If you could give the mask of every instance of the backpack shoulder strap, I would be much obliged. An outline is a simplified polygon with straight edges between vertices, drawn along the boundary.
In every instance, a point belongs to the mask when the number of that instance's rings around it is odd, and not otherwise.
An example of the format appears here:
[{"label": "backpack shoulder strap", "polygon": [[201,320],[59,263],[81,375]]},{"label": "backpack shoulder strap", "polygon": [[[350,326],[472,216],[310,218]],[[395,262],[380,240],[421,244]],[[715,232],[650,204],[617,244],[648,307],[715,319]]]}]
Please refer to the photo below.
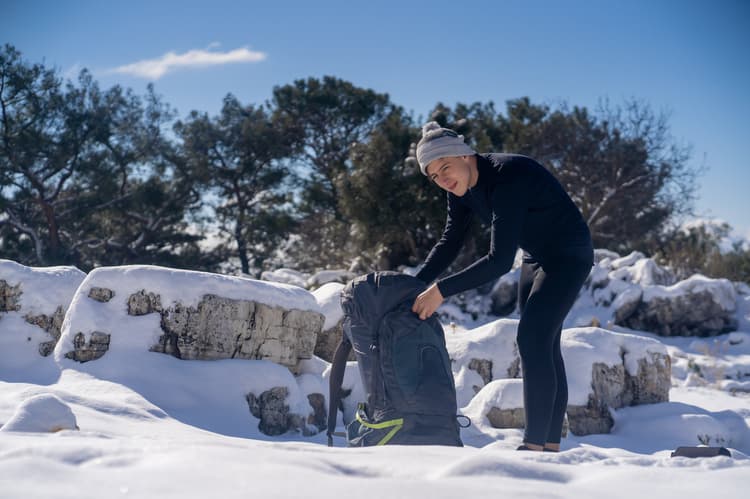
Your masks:
[{"label": "backpack shoulder strap", "polygon": [[328,422],[327,434],[329,447],[333,446],[333,436],[336,426],[338,410],[341,399],[341,388],[343,381],[347,359],[352,348],[351,344],[346,336],[342,334],[342,338],[337,347],[333,357],[329,381],[329,401]]}]

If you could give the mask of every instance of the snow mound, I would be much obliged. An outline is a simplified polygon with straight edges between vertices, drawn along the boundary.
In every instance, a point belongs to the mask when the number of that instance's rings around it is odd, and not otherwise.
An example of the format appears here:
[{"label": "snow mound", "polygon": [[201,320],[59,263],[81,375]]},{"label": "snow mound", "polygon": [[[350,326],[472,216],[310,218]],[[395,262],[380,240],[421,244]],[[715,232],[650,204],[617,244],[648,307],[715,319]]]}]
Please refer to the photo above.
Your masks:
[{"label": "snow mound", "polygon": [[651,452],[658,450],[658,446],[648,443],[653,442],[673,441],[681,445],[702,445],[721,446],[738,449],[747,452],[750,448],[750,429],[744,418],[734,411],[728,410],[714,412],[688,404],[674,402],[623,408],[614,412],[615,424],[611,434],[616,438],[620,436],[636,439],[642,447],[638,451]]},{"label": "snow mound", "polygon": [[16,410],[8,422],[1,427],[0,431],[29,432],[57,432],[63,430],[78,430],[76,418],[69,406],[54,394],[39,394],[24,401]]}]

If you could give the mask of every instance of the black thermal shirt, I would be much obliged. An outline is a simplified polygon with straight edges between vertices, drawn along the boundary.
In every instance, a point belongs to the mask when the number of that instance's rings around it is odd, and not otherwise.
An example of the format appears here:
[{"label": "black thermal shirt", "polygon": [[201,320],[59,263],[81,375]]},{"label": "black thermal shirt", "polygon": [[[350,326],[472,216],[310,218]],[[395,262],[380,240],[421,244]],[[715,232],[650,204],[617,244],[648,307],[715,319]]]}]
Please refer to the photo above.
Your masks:
[{"label": "black thermal shirt", "polygon": [[462,246],[474,213],[491,225],[491,240],[489,252],[470,266],[438,281],[437,285],[443,296],[447,297],[478,286],[501,276],[511,269],[518,246],[524,250],[526,258],[532,258],[544,266],[553,266],[573,254],[592,250],[589,230],[579,210],[553,175],[533,159],[520,154],[477,154],[478,179],[476,185],[460,197],[448,192],[448,213],[445,228],[441,238],[427,257],[424,265],[417,275],[424,282],[431,283],[453,262]]}]

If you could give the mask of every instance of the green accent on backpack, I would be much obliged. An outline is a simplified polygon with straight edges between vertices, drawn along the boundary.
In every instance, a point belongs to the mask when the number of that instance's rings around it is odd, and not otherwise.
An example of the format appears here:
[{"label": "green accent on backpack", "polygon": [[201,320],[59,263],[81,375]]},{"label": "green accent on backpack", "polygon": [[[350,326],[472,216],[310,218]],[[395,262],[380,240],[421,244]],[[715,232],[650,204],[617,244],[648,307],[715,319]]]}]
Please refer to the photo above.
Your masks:
[{"label": "green accent on backpack", "polygon": [[367,421],[361,416],[364,411],[364,407],[361,403],[356,414],[356,420],[363,426],[372,429],[384,429],[393,427],[376,445],[386,445],[403,426],[404,422],[403,418],[399,418],[378,423],[371,423]]}]

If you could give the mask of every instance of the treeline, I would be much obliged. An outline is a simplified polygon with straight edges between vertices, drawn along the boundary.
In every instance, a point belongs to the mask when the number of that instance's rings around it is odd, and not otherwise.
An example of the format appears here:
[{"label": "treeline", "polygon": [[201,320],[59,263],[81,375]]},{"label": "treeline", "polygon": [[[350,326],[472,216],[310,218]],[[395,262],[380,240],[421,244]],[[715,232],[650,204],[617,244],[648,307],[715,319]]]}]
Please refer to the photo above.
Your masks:
[{"label": "treeline", "polygon": [[[334,77],[310,78],[274,88],[270,102],[245,105],[229,94],[216,117],[195,110],[181,120],[150,86],[144,96],[118,86],[103,90],[85,69],[75,82],[63,80],[55,70],[25,61],[15,48],[6,44],[0,52],[0,255],[36,267],[66,263],[87,270],[101,265],[152,264],[212,271],[240,271],[257,277],[262,270],[291,265],[306,271],[350,265],[355,259],[365,269],[390,269],[420,263],[440,235],[445,217],[445,195],[420,174],[413,156],[422,122],[382,94]],[[736,247],[730,256],[741,264],[716,264],[727,255],[718,251],[718,238],[713,239],[714,248],[692,248],[690,237],[670,226],[692,208],[699,170],[689,165],[690,151],[670,138],[667,118],[639,101],[617,106],[605,104],[595,111],[564,105],[553,108],[522,98],[509,101],[501,112],[491,103],[458,104],[453,108],[438,103],[429,117],[462,133],[478,152],[516,152],[536,157],[557,176],[572,195],[591,227],[596,246],[626,252],[636,248],[659,257],[682,272],[698,271],[748,281],[748,252]],[[488,232],[477,226],[459,265],[486,251]],[[715,255],[704,259],[684,257],[684,253]]]}]

